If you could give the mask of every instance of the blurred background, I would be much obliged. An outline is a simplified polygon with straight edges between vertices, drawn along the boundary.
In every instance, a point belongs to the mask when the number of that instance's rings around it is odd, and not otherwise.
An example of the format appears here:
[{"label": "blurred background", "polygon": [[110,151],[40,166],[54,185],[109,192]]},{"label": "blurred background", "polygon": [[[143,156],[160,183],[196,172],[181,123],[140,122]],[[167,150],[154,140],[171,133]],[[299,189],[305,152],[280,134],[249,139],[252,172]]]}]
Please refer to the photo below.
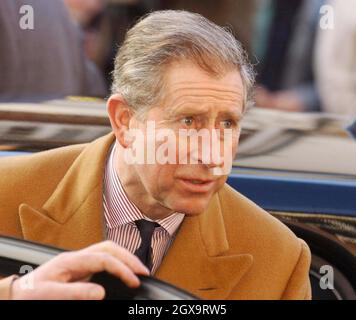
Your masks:
[{"label": "blurred background", "polygon": [[[90,96],[104,98],[109,95],[114,56],[124,39],[126,31],[141,17],[150,11],[166,9],[182,9],[200,13],[216,23],[231,29],[237,39],[241,41],[257,71],[257,83],[255,93],[256,107],[301,112],[325,112],[351,116],[356,115],[356,11],[351,0],[200,0],[19,0],[1,0],[0,5],[0,101],[38,101],[61,98],[68,96]],[[29,4],[33,9],[33,24],[31,27],[29,12],[20,8]]]}]

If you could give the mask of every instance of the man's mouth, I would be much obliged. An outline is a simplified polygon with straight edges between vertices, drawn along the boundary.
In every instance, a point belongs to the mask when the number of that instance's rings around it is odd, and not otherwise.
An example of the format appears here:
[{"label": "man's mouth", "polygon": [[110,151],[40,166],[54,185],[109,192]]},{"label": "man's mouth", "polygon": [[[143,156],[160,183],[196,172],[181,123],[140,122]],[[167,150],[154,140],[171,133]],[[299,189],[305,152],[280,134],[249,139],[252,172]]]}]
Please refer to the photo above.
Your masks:
[{"label": "man's mouth", "polygon": [[179,180],[184,189],[190,192],[197,193],[205,193],[211,191],[213,186],[214,186],[216,180],[208,180],[196,179],[184,178],[179,179]]},{"label": "man's mouth", "polygon": [[206,182],[199,180],[187,180],[190,182],[194,184],[202,184],[206,183]]}]

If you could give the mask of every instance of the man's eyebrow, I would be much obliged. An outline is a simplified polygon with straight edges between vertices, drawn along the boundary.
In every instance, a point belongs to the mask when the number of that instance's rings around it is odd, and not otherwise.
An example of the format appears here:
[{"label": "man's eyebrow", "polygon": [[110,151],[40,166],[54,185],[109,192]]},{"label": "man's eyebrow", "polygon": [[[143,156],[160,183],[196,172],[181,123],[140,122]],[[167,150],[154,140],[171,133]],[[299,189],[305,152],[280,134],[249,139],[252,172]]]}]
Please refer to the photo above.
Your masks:
[{"label": "man's eyebrow", "polygon": [[220,113],[219,111],[219,116],[227,117],[228,118],[232,118],[239,121],[240,119],[241,121],[243,117],[243,113],[242,113],[239,111],[221,111]]},{"label": "man's eyebrow", "polygon": [[168,114],[167,115],[171,117],[184,116],[203,115],[208,113],[208,110],[196,109],[198,108],[190,107],[180,107],[178,108],[173,108],[168,110]]},{"label": "man's eyebrow", "polygon": [[[174,110],[170,110],[168,114],[166,115],[169,117],[192,116],[203,116],[209,114],[209,110],[199,110],[192,108],[184,108],[186,109],[181,108],[183,109]],[[218,112],[217,116],[220,117],[230,118],[234,120],[238,121],[242,120],[244,114],[237,110],[238,111],[223,110],[225,111],[222,111]]]}]

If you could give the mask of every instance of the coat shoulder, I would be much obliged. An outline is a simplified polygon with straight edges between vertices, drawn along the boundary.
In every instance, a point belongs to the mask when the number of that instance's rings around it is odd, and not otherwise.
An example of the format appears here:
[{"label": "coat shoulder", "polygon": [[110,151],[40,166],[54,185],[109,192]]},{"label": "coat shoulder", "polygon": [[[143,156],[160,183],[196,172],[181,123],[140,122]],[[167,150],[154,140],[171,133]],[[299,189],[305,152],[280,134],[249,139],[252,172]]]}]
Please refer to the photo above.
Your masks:
[{"label": "coat shoulder", "polygon": [[297,238],[289,228],[276,218],[249,199],[228,185],[225,185],[219,193],[220,202],[225,221],[230,223],[226,225],[231,225],[236,227],[243,226],[245,231],[250,230],[260,235],[260,237],[277,238],[292,243],[297,241]]},{"label": "coat shoulder", "polygon": [[54,180],[58,177],[63,176],[70,166],[85,147],[85,143],[80,145],[73,145],[40,152],[28,155],[0,158],[0,174],[2,177],[0,184],[4,187],[10,184],[14,187],[14,183],[20,183],[25,187],[28,182],[34,183],[43,179],[52,180],[48,178],[50,177]]},{"label": "coat shoulder", "polygon": [[299,239],[288,227],[279,220],[250,200],[226,184],[219,192],[220,203],[223,214],[225,226],[227,232],[228,240],[232,248],[238,248],[239,251],[254,252],[258,255],[263,254],[267,256],[284,259],[287,258],[295,263],[298,259],[301,253],[303,240]]},{"label": "coat shoulder", "polygon": [[[311,257],[309,248],[305,242],[297,237],[286,225],[226,184],[219,193],[220,203],[223,215],[225,228],[231,254],[248,253],[252,255],[253,259],[253,266],[250,273],[243,279],[247,283],[255,283],[256,281],[260,283],[259,290],[251,289],[251,298],[258,299],[265,297],[269,297],[272,299],[279,299],[285,295],[285,292],[292,281],[297,282],[293,286],[301,285],[304,289],[304,285],[308,284],[308,271],[310,264]],[[292,280],[297,272],[301,276],[296,280]]]}]

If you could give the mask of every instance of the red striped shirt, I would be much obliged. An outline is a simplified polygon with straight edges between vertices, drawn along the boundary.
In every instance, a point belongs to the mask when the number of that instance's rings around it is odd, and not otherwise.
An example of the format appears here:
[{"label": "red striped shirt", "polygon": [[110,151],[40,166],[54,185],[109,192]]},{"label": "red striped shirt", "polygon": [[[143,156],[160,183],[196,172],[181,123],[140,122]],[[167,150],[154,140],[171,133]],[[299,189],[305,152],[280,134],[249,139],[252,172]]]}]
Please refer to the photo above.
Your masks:
[{"label": "red striped shirt", "polygon": [[[104,186],[103,199],[104,213],[107,230],[107,238],[124,247],[133,253],[137,250],[141,242],[139,231],[134,222],[136,220],[144,219],[152,221],[142,213],[132,201],[130,201],[121,183],[115,168],[114,164],[116,145],[114,145],[109,155],[104,174]],[[176,212],[163,219],[155,220],[160,226],[155,229],[152,238],[152,243],[153,265],[151,273],[154,274],[160,265],[165,254],[172,243],[177,230],[184,218],[184,214]]]}]

